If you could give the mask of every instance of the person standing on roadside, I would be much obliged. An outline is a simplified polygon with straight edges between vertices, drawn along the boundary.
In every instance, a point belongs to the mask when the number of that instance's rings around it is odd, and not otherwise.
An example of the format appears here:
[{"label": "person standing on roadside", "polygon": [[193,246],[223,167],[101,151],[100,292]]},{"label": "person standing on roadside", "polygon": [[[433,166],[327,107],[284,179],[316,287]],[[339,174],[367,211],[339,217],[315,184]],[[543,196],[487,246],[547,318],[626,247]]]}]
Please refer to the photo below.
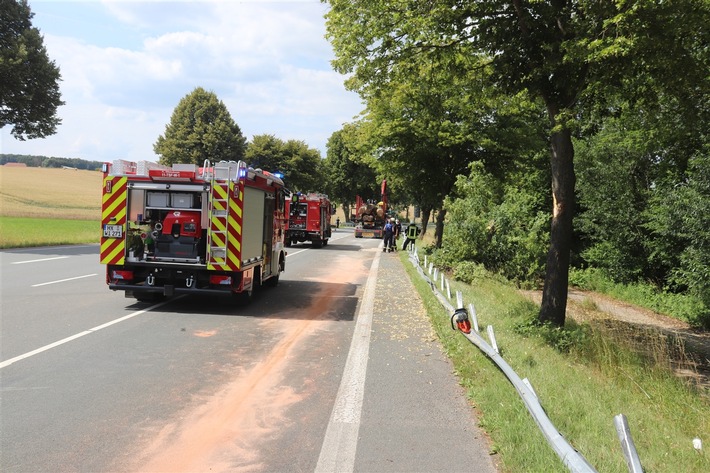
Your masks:
[{"label": "person standing on roadside", "polygon": [[397,250],[398,241],[402,231],[402,227],[399,220],[395,218],[395,222],[393,228],[393,242],[392,247],[396,252]]},{"label": "person standing on roadside", "polygon": [[389,252],[393,251],[393,247],[394,241],[393,243],[394,227],[394,219],[392,219],[387,221],[384,227],[384,245],[383,252]]},{"label": "person standing on roadside", "polygon": [[417,237],[420,233],[420,229],[418,227],[414,222],[410,222],[406,230],[406,238],[403,244],[402,250],[406,250],[410,243],[414,244]]}]

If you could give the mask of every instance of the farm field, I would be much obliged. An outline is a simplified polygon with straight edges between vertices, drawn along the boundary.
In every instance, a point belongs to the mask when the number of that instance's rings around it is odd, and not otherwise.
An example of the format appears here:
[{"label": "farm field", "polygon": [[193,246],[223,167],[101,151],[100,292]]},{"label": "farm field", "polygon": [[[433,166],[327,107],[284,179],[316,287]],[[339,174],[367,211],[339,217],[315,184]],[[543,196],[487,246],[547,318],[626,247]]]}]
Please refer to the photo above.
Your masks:
[{"label": "farm field", "polygon": [[101,206],[101,188],[102,174],[98,171],[27,167],[12,167],[0,166],[0,248],[51,245],[73,243],[98,243]]}]

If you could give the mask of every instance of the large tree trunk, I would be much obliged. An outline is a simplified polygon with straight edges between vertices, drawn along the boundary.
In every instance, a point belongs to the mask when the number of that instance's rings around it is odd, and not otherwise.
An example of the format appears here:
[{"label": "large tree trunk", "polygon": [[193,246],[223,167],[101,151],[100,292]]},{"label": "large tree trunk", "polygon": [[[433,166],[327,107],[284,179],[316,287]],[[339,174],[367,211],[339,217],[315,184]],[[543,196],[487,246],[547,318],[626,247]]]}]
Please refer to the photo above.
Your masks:
[{"label": "large tree trunk", "polygon": [[436,217],[435,240],[435,248],[441,248],[443,239],[444,221],[446,213],[446,209],[441,209],[438,213]]},{"label": "large tree trunk", "polygon": [[424,238],[423,237],[426,233],[427,228],[432,209],[428,208],[422,208],[421,211],[421,224],[422,226],[420,238]]},{"label": "large tree trunk", "polygon": [[[542,322],[549,322],[558,326],[563,326],[565,321],[568,287],[569,266],[573,227],[572,223],[575,210],[575,176],[573,162],[574,152],[570,129],[564,128],[551,134],[551,160],[553,211],[551,224],[550,245],[548,253],[545,279],[541,305],[538,320]],[[552,113],[553,121],[556,114]]]}]

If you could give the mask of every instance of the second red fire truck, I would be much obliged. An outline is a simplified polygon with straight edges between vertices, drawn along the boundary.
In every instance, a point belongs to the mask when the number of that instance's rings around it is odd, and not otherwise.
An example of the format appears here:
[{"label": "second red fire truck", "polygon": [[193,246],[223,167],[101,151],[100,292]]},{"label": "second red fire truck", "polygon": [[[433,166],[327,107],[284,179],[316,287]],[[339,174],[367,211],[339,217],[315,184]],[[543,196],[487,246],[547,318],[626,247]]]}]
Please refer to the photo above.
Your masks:
[{"label": "second red fire truck", "polygon": [[310,242],[314,248],[319,248],[327,244],[331,234],[330,218],[333,213],[333,208],[326,194],[310,193],[306,194],[294,193],[291,197],[286,199],[286,213],[287,217],[285,242],[287,246],[302,242]]}]

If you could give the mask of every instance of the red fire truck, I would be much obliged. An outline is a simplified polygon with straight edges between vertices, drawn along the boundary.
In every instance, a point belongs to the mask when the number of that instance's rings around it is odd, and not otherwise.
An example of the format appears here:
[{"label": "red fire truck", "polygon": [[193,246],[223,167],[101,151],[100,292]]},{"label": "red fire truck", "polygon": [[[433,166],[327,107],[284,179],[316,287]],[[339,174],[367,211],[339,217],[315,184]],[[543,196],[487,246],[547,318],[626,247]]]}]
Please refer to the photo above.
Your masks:
[{"label": "red fire truck", "polygon": [[178,164],[168,167],[149,162],[131,162],[121,160],[104,164],[100,262],[106,265],[106,278],[109,289],[125,291],[126,296],[145,301],[177,294],[230,294],[245,302],[250,301],[254,291],[261,285],[276,286],[280,274],[285,268],[284,232],[286,191],[281,179],[266,171],[251,169],[244,162],[224,161],[211,165],[207,160],[202,168],[195,165]]},{"label": "red fire truck", "polygon": [[310,241],[313,247],[318,248],[327,244],[331,234],[330,218],[333,213],[333,209],[327,195],[318,193],[310,193],[306,194],[294,193],[290,198],[286,198],[286,213],[287,217],[286,232],[286,245],[290,246],[296,243]]}]

